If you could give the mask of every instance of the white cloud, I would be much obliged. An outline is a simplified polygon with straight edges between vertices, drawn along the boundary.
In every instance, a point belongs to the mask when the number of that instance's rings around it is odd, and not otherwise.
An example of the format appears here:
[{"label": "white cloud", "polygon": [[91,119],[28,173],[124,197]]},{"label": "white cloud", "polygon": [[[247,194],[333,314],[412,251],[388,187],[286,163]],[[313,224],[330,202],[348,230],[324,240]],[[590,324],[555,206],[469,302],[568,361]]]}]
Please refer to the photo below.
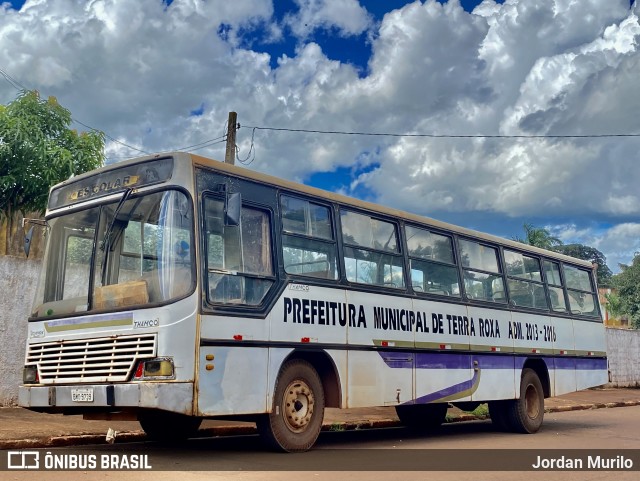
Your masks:
[{"label": "white cloud", "polygon": [[545,226],[553,235],[559,238],[565,243],[579,243],[594,247],[605,254],[608,266],[615,272],[619,272],[619,264],[629,264],[631,260],[640,250],[640,223],[628,222],[605,228],[589,227],[579,227],[573,224]]},{"label": "white cloud", "polygon": [[[4,8],[0,17],[0,67],[29,87],[57,97],[79,119],[146,151],[174,149],[220,136],[229,111],[237,111],[242,126],[237,139],[243,156],[249,149],[252,125],[326,130],[450,134],[578,134],[639,132],[637,81],[640,76],[640,7],[629,8],[627,0],[550,0],[543,2],[508,0],[502,5],[486,0],[469,14],[454,0],[443,5],[433,0],[410,3],[388,14],[375,26],[363,0],[296,0],[300,10],[276,25],[270,0],[236,0],[232,2],[176,0],[168,7],[160,0],[121,1],[31,0],[18,12]],[[363,137],[255,131],[256,160],[250,167],[300,181],[315,172],[371,165],[360,177],[345,180],[345,189],[368,189],[379,202],[427,215],[436,212],[491,213],[508,219],[549,218],[549,225],[572,218],[580,230],[589,222],[614,226],[589,238],[612,259],[638,248],[630,227],[640,213],[640,138],[571,139],[458,139]],[[318,31],[342,38],[370,34],[372,53],[365,76],[352,66],[329,59],[310,35]],[[265,41],[278,41],[292,31],[299,41],[294,55],[279,58],[275,69],[270,55],[250,49],[253,33]],[[17,94],[7,83],[0,83],[0,101],[7,102]],[[133,154],[123,146],[109,142],[109,157]],[[200,151],[221,159],[224,151],[222,144]],[[605,241],[618,247],[617,238],[634,247],[605,249]],[[189,115],[203,105],[202,116]]]},{"label": "white cloud", "polygon": [[287,15],[283,22],[293,33],[297,38],[306,39],[312,35],[316,29],[334,30],[341,36],[359,35],[366,31],[372,24],[372,20],[366,9],[361,6],[357,0],[294,0],[299,9],[297,13]]}]

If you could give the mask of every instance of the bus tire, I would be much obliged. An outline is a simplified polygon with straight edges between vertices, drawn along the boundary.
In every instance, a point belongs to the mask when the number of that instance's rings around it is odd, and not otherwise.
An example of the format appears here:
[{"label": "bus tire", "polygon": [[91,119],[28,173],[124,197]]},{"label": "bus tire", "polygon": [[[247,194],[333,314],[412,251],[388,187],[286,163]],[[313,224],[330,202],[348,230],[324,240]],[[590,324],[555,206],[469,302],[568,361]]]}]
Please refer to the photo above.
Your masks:
[{"label": "bus tire", "polygon": [[434,403],[428,404],[402,405],[396,406],[396,412],[402,424],[411,429],[422,431],[432,431],[438,429],[445,420],[448,408],[448,403]]},{"label": "bus tire", "polygon": [[301,452],[309,450],[314,444],[320,432],[323,420],[325,403],[323,387],[319,375],[309,362],[299,359],[295,359],[286,362],[281,369],[276,382],[272,411],[260,417],[257,422],[258,431],[269,447],[278,451],[289,452]]},{"label": "bus tire", "polygon": [[528,434],[532,434],[538,431],[542,424],[544,415],[544,393],[540,379],[534,370],[527,368],[522,371],[520,390],[520,395],[519,399],[507,401],[506,417],[509,429],[514,432]]},{"label": "bus tire", "polygon": [[195,436],[198,432],[202,419],[198,417],[190,416],[172,412],[162,411],[151,410],[147,411],[141,411],[138,415],[138,420],[143,430],[150,439],[156,441],[165,442],[182,441]]}]

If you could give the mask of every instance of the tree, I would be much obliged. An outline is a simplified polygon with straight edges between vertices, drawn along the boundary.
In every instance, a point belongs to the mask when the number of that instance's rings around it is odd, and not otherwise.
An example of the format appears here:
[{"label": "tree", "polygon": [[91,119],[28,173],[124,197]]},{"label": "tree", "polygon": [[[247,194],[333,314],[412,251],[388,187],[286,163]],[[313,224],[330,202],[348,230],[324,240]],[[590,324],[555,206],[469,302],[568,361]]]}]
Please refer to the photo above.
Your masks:
[{"label": "tree", "polygon": [[16,99],[5,106],[0,106],[0,220],[6,220],[8,229],[7,244],[11,245],[17,213],[36,212],[42,213],[45,209],[50,186],[76,175],[98,167],[104,162],[104,135],[96,131],[79,133],[68,128],[72,120],[70,112],[59,104],[54,96],[42,100],[37,91],[24,91]]},{"label": "tree", "polygon": [[536,227],[526,222],[523,226],[525,233],[525,238],[514,237],[513,239],[519,242],[564,254],[572,257],[597,263],[597,275],[598,285],[602,287],[611,287],[611,282],[612,272],[606,263],[606,258],[602,252],[592,247],[581,244],[563,244],[559,238],[553,237],[547,229]]},{"label": "tree", "polygon": [[612,277],[612,284],[618,291],[618,295],[621,305],[621,311],[625,313],[629,316],[633,328],[640,329],[640,254],[636,253],[631,265],[620,264],[621,272]]},{"label": "tree", "polygon": [[549,250],[554,250],[555,247],[562,245],[562,241],[558,238],[554,237],[547,229],[536,227],[528,223],[522,224],[525,232],[525,239],[515,237],[512,239],[525,244]]},{"label": "tree", "polygon": [[621,317],[626,314],[622,301],[620,297],[616,292],[612,291],[612,292],[605,294],[606,304],[606,309],[612,318],[617,319]]},{"label": "tree", "polygon": [[612,272],[606,263],[606,258],[604,254],[598,250],[592,247],[580,244],[568,244],[557,246],[552,250],[572,257],[597,263],[597,279],[599,287],[611,287],[611,282]]}]

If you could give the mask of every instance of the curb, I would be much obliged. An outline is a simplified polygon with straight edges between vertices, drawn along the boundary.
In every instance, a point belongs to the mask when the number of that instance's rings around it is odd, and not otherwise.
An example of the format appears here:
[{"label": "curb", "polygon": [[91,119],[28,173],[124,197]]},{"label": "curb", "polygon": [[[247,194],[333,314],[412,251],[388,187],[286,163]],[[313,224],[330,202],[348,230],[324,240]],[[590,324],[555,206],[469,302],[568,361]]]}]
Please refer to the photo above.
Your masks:
[{"label": "curb", "polygon": [[[15,449],[31,449],[95,444],[99,445],[108,444],[106,440],[106,434],[93,434],[57,436],[46,438],[35,438],[0,440],[0,450]],[[352,421],[325,423],[322,427],[322,432],[335,432],[402,427],[400,420],[389,418],[387,419]],[[546,408],[544,413],[549,413],[637,406],[640,405],[640,400],[615,402],[566,405]],[[257,433],[257,429],[253,426],[236,425],[238,426],[224,426],[201,429],[198,434],[197,438],[230,436],[235,435],[252,435]],[[138,442],[147,440],[146,434],[142,431],[118,431],[116,439],[116,443]],[[462,414],[446,419],[446,424],[489,419],[489,416],[478,416],[471,414]]]}]

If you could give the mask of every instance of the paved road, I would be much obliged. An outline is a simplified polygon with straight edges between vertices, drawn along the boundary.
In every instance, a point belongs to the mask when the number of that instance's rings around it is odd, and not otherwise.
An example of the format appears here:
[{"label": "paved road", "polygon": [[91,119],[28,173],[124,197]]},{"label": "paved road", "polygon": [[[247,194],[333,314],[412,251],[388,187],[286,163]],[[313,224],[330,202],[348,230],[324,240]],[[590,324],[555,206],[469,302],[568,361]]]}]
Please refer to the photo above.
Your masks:
[{"label": "paved road", "polygon": [[[256,436],[237,436],[222,438],[192,440],[180,447],[161,446],[153,443],[132,443],[107,446],[79,446],[47,450],[53,454],[76,454],[89,455],[130,454],[147,455],[155,471],[131,473],[114,471],[63,473],[58,472],[30,473],[10,471],[2,479],[29,480],[43,479],[58,481],[104,479],[115,480],[147,479],[156,481],[178,478],[182,481],[227,479],[240,480],[278,480],[295,475],[285,471],[302,470],[294,476],[322,480],[353,479],[379,481],[393,479],[426,479],[435,476],[421,470],[432,461],[444,463],[447,468],[460,470],[437,473],[437,480],[461,479],[478,480],[592,480],[612,481],[638,479],[640,474],[640,407],[633,407],[546,414],[544,428],[537,435],[520,435],[495,432],[489,420],[446,425],[438,434],[427,436],[417,435],[400,428],[365,431],[323,433],[315,449],[309,453],[290,455],[265,452]],[[541,454],[544,458],[550,453],[586,459],[587,451],[561,451],[566,449],[587,450],[601,450],[605,448],[614,450],[610,456],[625,455],[635,462],[636,472],[589,471],[573,472],[526,472],[528,462]],[[515,471],[487,472],[473,472],[474,463],[486,464],[490,469],[503,469],[510,466]],[[512,462],[515,453],[509,449],[527,450],[524,461],[516,459],[516,465],[501,464]],[[403,463],[408,464],[415,472],[401,471]],[[342,472],[332,474],[329,469]],[[155,469],[170,470],[175,472],[159,471]]]}]

